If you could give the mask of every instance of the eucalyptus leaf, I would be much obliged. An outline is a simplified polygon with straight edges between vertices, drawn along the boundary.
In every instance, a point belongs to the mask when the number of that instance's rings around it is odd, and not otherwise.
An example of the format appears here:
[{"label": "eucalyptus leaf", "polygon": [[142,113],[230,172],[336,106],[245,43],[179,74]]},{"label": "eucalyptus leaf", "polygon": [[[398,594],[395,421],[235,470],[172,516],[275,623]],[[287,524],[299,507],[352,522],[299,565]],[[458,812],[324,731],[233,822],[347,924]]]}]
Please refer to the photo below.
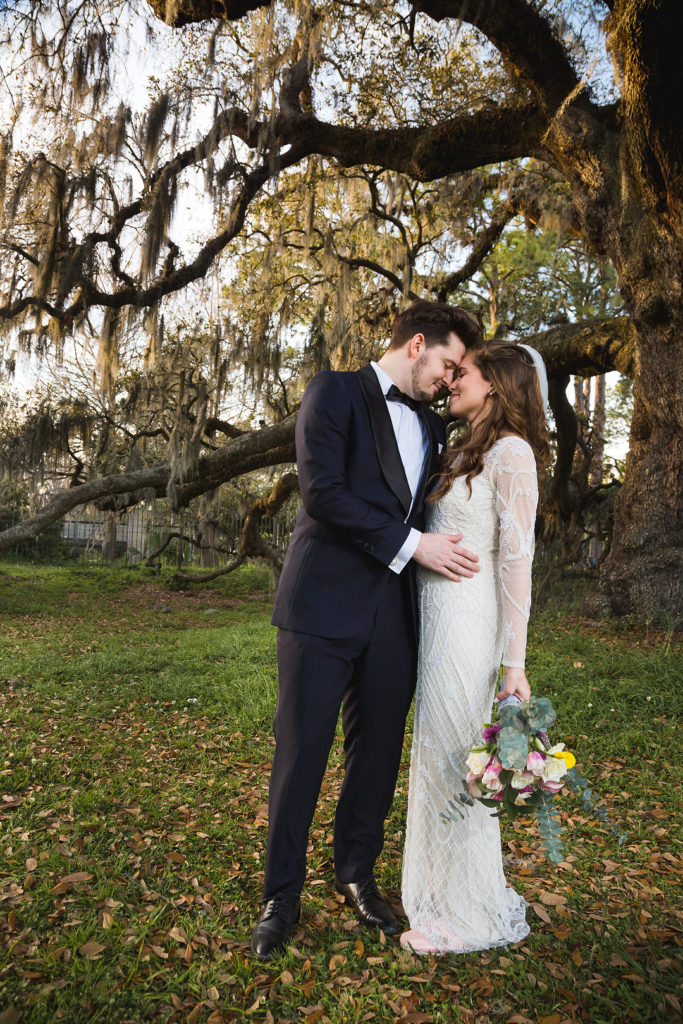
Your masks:
[{"label": "eucalyptus leaf", "polygon": [[561,838],[561,827],[558,810],[554,803],[552,794],[545,793],[536,812],[542,846],[548,860],[554,864],[560,863],[563,859],[564,844]]},{"label": "eucalyptus leaf", "polygon": [[504,769],[521,771],[525,768],[528,752],[528,741],[525,735],[510,727],[504,726],[498,734],[498,757]]},{"label": "eucalyptus leaf", "polygon": [[535,732],[547,732],[556,721],[556,713],[551,702],[548,698],[540,697],[532,697],[527,701],[522,703],[520,709],[527,721],[531,729]]},{"label": "eucalyptus leaf", "polygon": [[575,766],[568,770],[566,777],[567,785],[582,801],[584,810],[605,827],[616,837],[619,845],[623,845],[627,838],[626,833],[620,832],[612,822],[605,807],[597,804],[596,798],[586,778],[582,776]]}]

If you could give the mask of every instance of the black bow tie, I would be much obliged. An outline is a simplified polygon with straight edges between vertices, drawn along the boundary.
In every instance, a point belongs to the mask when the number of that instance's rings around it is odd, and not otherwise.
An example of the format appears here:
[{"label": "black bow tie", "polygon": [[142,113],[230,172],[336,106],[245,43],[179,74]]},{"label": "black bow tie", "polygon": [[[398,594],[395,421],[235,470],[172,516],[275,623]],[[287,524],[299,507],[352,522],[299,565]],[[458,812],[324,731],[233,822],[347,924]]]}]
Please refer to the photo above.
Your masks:
[{"label": "black bow tie", "polygon": [[423,403],[402,392],[395,384],[392,384],[385,396],[387,401],[391,401],[400,402],[404,404],[414,411],[420,413],[423,409]]}]

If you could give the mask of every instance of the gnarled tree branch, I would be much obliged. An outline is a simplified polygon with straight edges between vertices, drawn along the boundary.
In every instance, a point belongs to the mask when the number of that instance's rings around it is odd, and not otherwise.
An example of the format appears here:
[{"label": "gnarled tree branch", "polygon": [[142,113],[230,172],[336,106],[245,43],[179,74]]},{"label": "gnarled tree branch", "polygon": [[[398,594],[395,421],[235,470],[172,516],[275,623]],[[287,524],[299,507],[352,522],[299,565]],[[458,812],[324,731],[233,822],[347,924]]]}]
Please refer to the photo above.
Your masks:
[{"label": "gnarled tree branch", "polygon": [[254,500],[248,507],[243,526],[241,544],[235,557],[226,567],[207,574],[191,574],[179,572],[175,574],[175,578],[184,582],[205,583],[232,572],[248,558],[260,558],[280,571],[284,553],[266,541],[260,534],[260,523],[263,515],[275,515],[292,494],[299,489],[298,476],[294,473],[286,473],[277,482],[267,497]]},{"label": "gnarled tree branch", "polygon": [[[467,22],[483,33],[502,55],[513,78],[530,91],[546,114],[550,113],[574,92],[579,82],[564,47],[546,18],[527,0],[414,0],[413,7],[436,21],[452,18]],[[589,102],[583,96],[582,103]]]},{"label": "gnarled tree branch", "polygon": [[[221,484],[248,471],[276,464],[295,461],[294,436],[295,414],[278,424],[266,427],[227,441],[221,448],[200,457],[193,473],[176,487],[178,505],[185,505],[193,498],[214,489]],[[171,466],[165,463],[135,471],[94,478],[76,487],[58,491],[49,498],[38,513],[0,533],[0,554],[17,544],[35,537],[72,509],[80,505],[117,495],[121,496],[120,507],[129,507],[151,490],[158,496],[164,496],[171,476]]]},{"label": "gnarled tree branch", "polygon": [[590,376],[615,370],[632,379],[636,371],[636,348],[635,331],[631,321],[625,317],[612,318],[599,318],[574,324],[563,324],[524,338],[525,342],[538,349],[543,356],[550,379],[572,374]]},{"label": "gnarled tree branch", "polygon": [[270,6],[272,0],[148,0],[149,6],[158,18],[173,27],[181,27],[187,24],[216,18],[225,20],[236,21],[249,12],[262,7]]}]

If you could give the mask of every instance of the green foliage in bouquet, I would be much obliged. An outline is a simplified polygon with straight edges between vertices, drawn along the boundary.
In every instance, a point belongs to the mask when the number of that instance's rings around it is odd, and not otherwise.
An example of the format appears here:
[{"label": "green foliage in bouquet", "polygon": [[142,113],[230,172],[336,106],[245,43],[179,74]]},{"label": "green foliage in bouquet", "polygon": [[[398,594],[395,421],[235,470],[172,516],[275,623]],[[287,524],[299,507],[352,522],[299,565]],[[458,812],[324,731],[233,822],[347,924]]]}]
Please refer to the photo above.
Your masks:
[{"label": "green foliage in bouquet", "polygon": [[468,773],[462,793],[456,795],[456,801],[449,801],[449,811],[441,816],[446,821],[458,821],[464,818],[467,808],[475,800],[494,810],[494,817],[506,815],[512,819],[531,813],[536,813],[542,847],[548,860],[555,865],[562,861],[564,846],[562,841],[559,811],[552,798],[567,784],[582,799],[584,810],[619,837],[620,844],[626,839],[610,824],[606,809],[597,803],[587,781],[575,769],[575,756],[561,743],[551,745],[547,732],[556,721],[556,713],[549,698],[533,697],[523,702],[507,702],[499,708],[497,724],[486,723],[482,730],[483,743],[471,750],[467,760]]},{"label": "green foliage in bouquet", "polygon": [[515,705],[506,705],[499,710],[498,721],[501,728],[497,738],[497,755],[505,770],[522,772],[525,768],[529,751],[529,735],[547,731],[556,722],[556,713],[549,699],[545,698],[532,697],[527,701]]},{"label": "green foliage in bouquet", "polygon": [[537,807],[535,807],[542,847],[548,860],[555,865],[560,863],[563,859],[564,844],[561,837],[561,825],[558,810],[553,798],[553,794],[545,792],[541,796]]},{"label": "green foliage in bouquet", "polygon": [[584,812],[590,815],[614,836],[620,846],[626,842],[627,834],[618,829],[611,820],[604,804],[600,803],[594,794],[587,779],[580,774],[575,766],[569,769],[567,773],[567,784],[574,794],[582,800]]}]

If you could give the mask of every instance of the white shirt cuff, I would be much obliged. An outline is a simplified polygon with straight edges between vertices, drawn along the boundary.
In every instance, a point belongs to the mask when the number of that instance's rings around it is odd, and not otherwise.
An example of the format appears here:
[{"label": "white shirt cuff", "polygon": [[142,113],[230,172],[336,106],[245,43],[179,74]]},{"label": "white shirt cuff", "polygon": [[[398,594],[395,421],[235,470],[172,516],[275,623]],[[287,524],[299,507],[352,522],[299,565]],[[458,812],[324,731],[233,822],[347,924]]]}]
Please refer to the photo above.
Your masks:
[{"label": "white shirt cuff", "polygon": [[389,564],[389,568],[398,575],[401,572],[412,557],[418,545],[422,535],[418,530],[411,528],[409,535],[399,551]]}]

